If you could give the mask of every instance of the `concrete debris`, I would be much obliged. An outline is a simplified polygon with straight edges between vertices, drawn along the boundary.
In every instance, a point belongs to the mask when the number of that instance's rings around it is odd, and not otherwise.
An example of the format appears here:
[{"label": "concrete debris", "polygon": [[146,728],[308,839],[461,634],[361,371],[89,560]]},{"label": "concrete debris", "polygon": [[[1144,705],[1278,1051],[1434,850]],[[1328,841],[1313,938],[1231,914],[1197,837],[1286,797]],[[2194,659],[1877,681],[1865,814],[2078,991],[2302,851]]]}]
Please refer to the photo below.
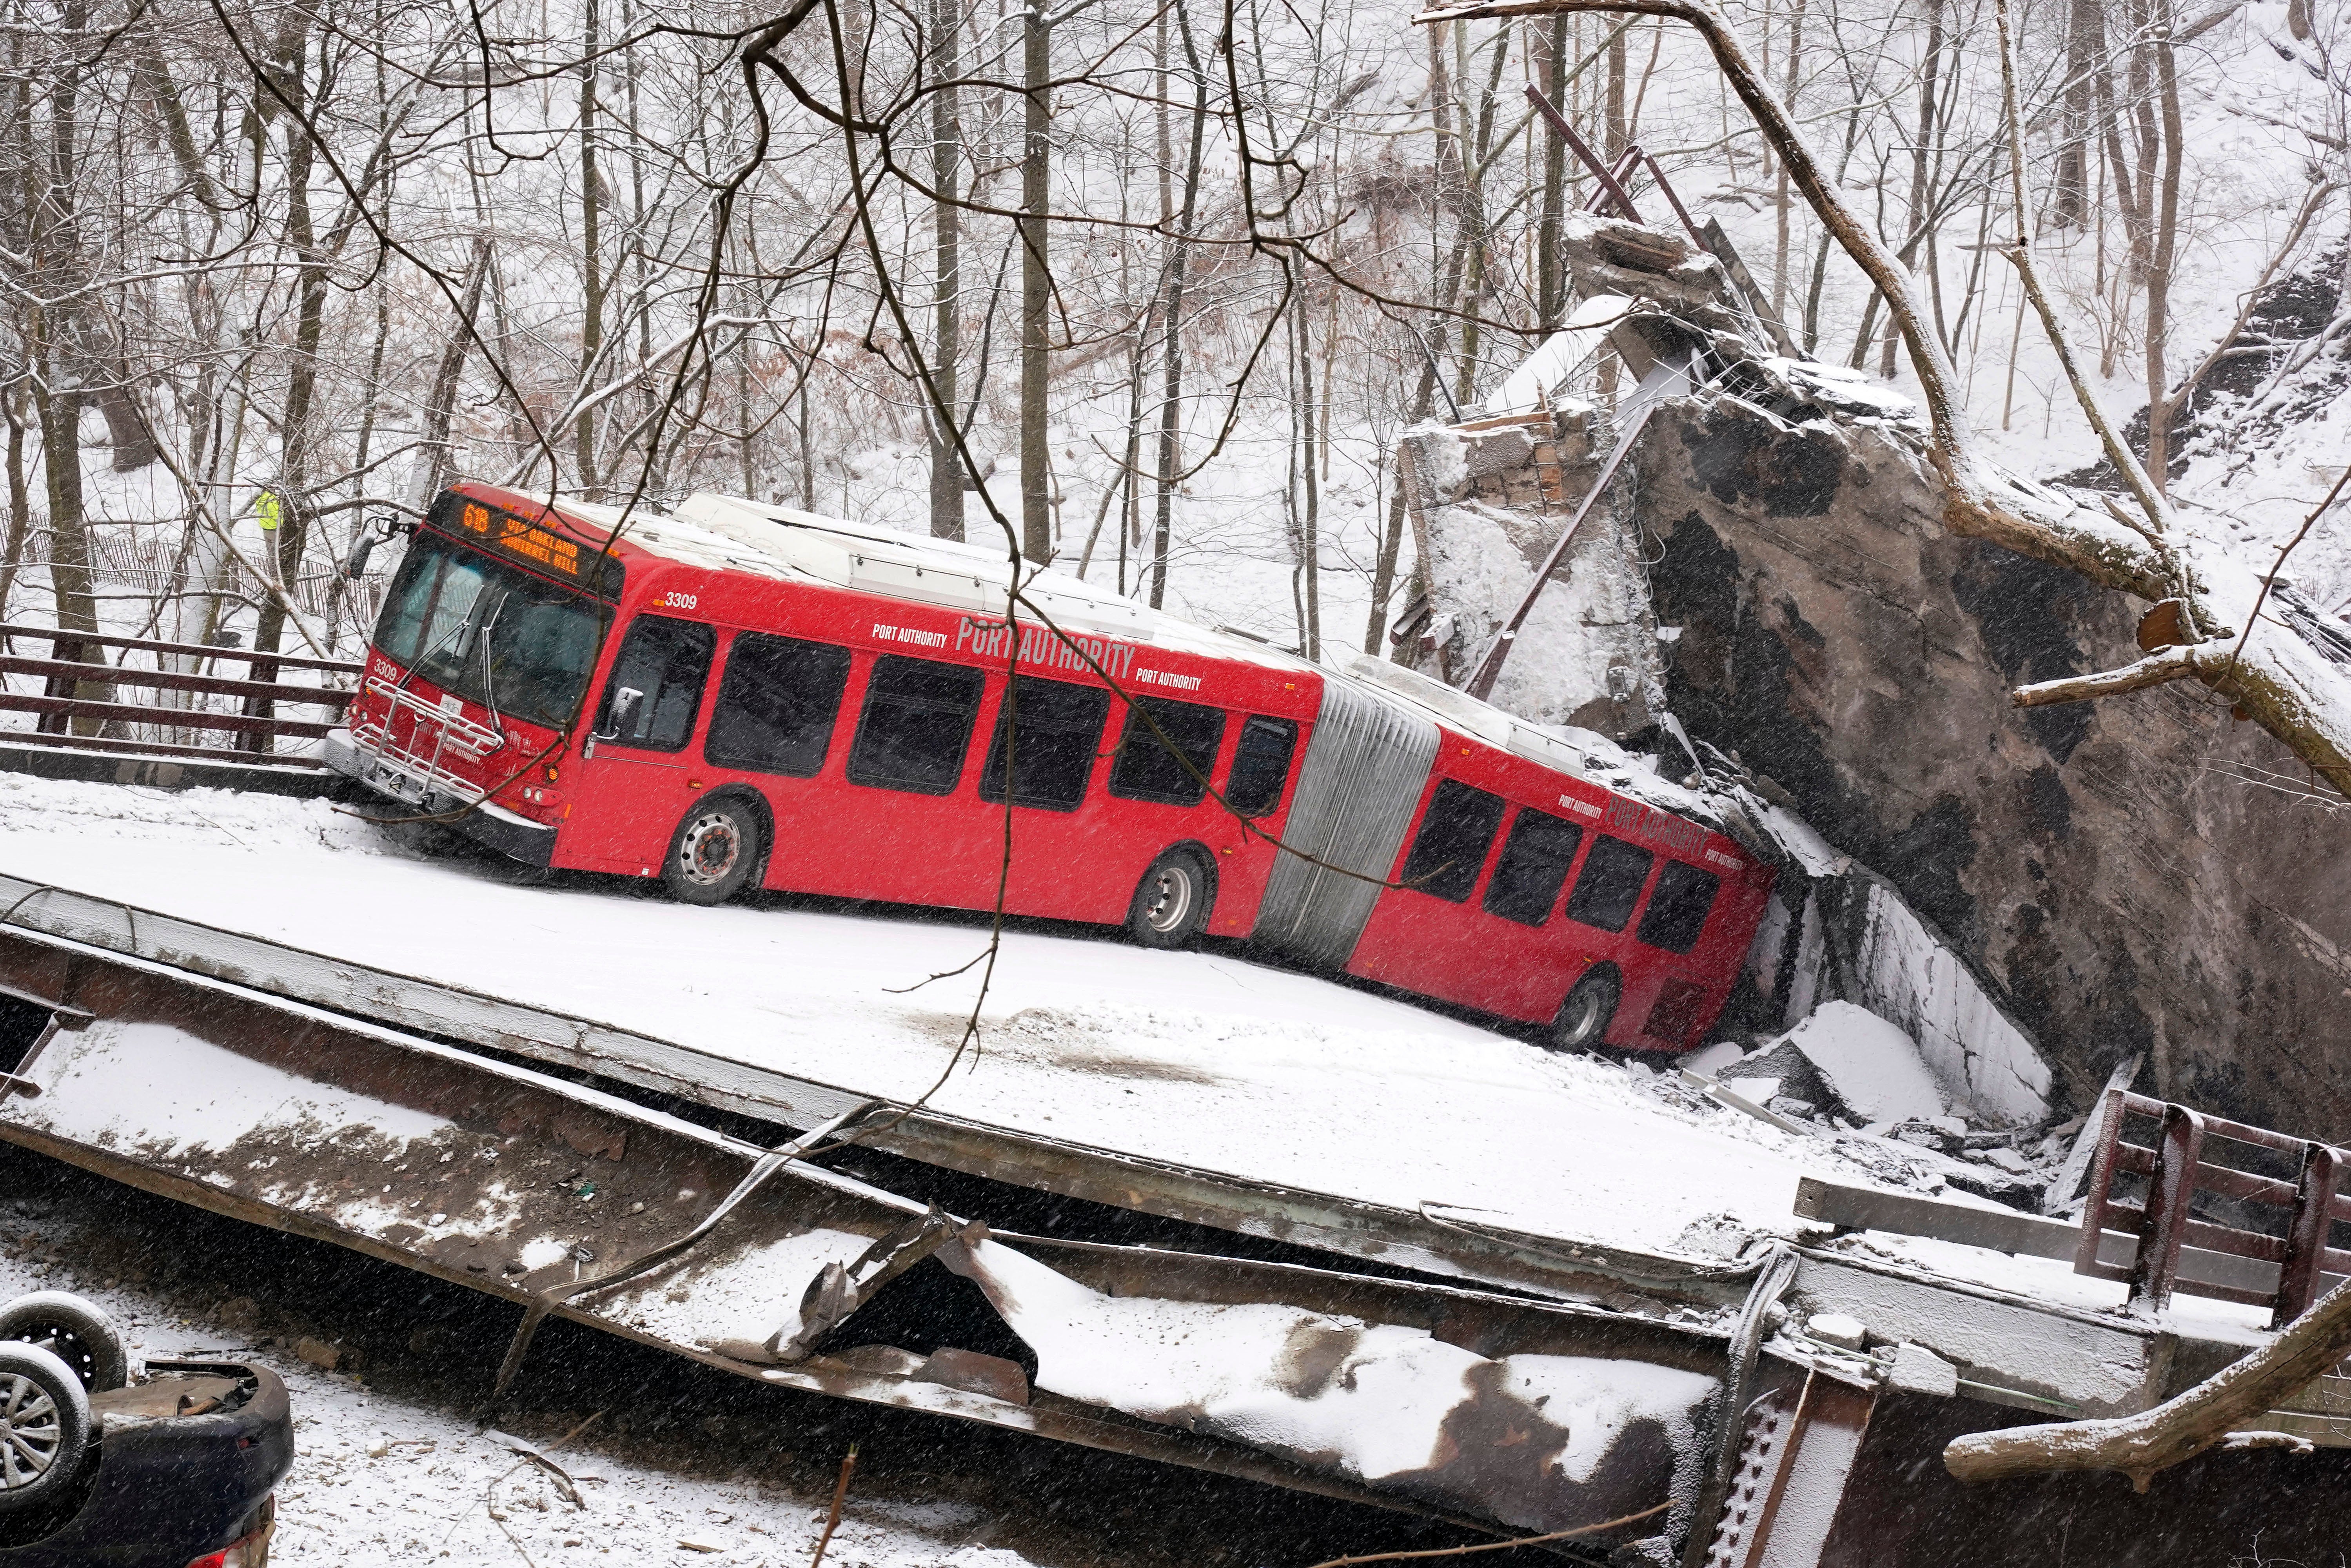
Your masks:
[{"label": "concrete debris", "polygon": [[1725,816],[1748,827],[1743,841],[1781,865],[1774,903],[1750,952],[1748,968],[1763,998],[1791,1024],[1801,1022],[1822,1003],[1838,999],[1868,1010],[1915,1042],[1918,1060],[1938,1085],[1946,1104],[1976,1122],[2012,1128],[2046,1120],[2054,1078],[2039,1045],[1951,941],[1923,917],[1886,878],[1831,849],[1819,832],[1789,810],[1771,804],[1741,784],[1730,791],[1742,808]]},{"label": "concrete debris", "polygon": [[1887,1373],[1887,1386],[1894,1391],[1951,1398],[1958,1394],[1958,1371],[1951,1364],[1925,1347],[1905,1341],[1895,1345]]},{"label": "concrete debris", "polygon": [[1736,1088],[1750,1082],[1771,1082],[1777,1086],[1761,1092],[1741,1089],[1752,1099],[1782,1092],[1819,1103],[1865,1124],[1937,1118],[1949,1111],[1946,1097],[1921,1061],[1917,1045],[1901,1030],[1851,1002],[1825,1002],[1772,1046],[1723,1073],[1724,1081]]},{"label": "concrete debris", "polygon": [[1725,1070],[1744,1060],[1749,1053],[1736,1041],[1719,1040],[1678,1059],[1677,1066],[1686,1071],[1719,1079]]},{"label": "concrete debris", "polygon": [[1807,1320],[1805,1331],[1808,1337],[1842,1349],[1858,1351],[1865,1348],[1867,1336],[1865,1325],[1856,1317],[1842,1313],[1816,1313]]},{"label": "concrete debris", "polygon": [[1580,213],[1570,215],[1560,238],[1561,252],[1581,297],[1614,296],[1635,297],[1672,308],[1721,331],[1738,330],[1741,322],[1723,302],[1727,279],[1719,262],[1679,235],[1624,220]]}]

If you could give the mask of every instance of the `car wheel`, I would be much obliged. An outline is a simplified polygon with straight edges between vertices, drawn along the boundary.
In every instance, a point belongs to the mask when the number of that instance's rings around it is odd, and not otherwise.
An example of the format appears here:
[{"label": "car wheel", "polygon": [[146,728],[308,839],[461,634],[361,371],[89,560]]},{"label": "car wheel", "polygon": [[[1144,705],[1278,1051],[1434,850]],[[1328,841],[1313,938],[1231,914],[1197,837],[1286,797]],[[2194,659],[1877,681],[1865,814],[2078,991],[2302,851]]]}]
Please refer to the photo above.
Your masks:
[{"label": "car wheel", "polygon": [[1214,874],[1198,854],[1186,848],[1165,851],[1146,872],[1133,898],[1125,925],[1130,934],[1144,946],[1170,949],[1185,946],[1207,929],[1215,896]]},{"label": "car wheel", "polygon": [[107,1392],[125,1387],[129,1379],[129,1362],[120,1333],[102,1311],[86,1300],[64,1291],[42,1291],[18,1298],[0,1307],[0,1342],[26,1343],[48,1351],[71,1368],[88,1392]]},{"label": "car wheel", "polygon": [[0,1343],[0,1515],[26,1512],[54,1502],[75,1482],[89,1447],[91,1420],[87,1394],[73,1371],[56,1355],[27,1343]]},{"label": "car wheel", "polygon": [[1552,1048],[1564,1051],[1589,1049],[1603,1044],[1622,997],[1622,981],[1612,967],[1599,967],[1587,972],[1571,991],[1558,1013],[1553,1029]]},{"label": "car wheel", "polygon": [[702,905],[719,905],[734,896],[748,883],[759,859],[761,831],[757,816],[743,800],[728,796],[702,802],[687,812],[675,831],[664,865],[663,880],[671,894],[683,902]]}]

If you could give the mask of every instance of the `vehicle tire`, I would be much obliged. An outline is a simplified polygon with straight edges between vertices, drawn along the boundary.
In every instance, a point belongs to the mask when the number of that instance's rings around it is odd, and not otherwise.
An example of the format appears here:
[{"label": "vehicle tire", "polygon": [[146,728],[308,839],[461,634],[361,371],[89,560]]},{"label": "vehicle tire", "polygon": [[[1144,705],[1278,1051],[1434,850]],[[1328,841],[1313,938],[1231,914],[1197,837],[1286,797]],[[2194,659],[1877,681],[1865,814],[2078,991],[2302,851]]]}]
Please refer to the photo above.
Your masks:
[{"label": "vehicle tire", "polygon": [[1216,895],[1214,870],[1198,852],[1185,847],[1164,852],[1145,873],[1133,898],[1124,925],[1139,945],[1158,949],[1176,949],[1188,945],[1207,929]]},{"label": "vehicle tire", "polygon": [[699,905],[717,905],[735,896],[750,880],[760,860],[761,829],[759,819],[749,804],[737,796],[725,795],[698,803],[685,814],[675,831],[663,866],[662,878],[670,894],[680,901]]},{"label": "vehicle tire", "polygon": [[1576,984],[1562,1004],[1553,1025],[1552,1048],[1564,1051],[1588,1050],[1603,1044],[1622,997],[1622,978],[1613,967],[1604,966],[1589,970]]},{"label": "vehicle tire", "polygon": [[91,1302],[65,1291],[41,1291],[18,1298],[0,1306],[0,1342],[26,1343],[52,1353],[74,1372],[86,1390],[94,1394],[123,1388],[129,1381],[129,1362],[120,1333],[106,1313]]},{"label": "vehicle tire", "polygon": [[0,1516],[24,1513],[47,1506],[67,1493],[78,1478],[90,1442],[91,1417],[86,1391],[71,1368],[56,1355],[27,1343],[0,1343]]}]

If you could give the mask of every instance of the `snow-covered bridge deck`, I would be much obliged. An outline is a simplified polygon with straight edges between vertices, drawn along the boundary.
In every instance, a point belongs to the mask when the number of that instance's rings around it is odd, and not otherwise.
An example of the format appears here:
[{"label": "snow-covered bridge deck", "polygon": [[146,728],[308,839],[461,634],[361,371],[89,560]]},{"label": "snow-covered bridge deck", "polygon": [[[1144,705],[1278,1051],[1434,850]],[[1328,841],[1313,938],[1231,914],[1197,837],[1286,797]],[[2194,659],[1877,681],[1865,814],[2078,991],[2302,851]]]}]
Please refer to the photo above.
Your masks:
[{"label": "snow-covered bridge deck", "polygon": [[[1870,1154],[1658,1093],[1626,1069],[1543,1050],[1394,999],[1258,965],[1232,953],[1152,954],[1107,936],[1009,933],[983,1006],[983,1045],[883,1147],[955,1168],[1428,1270],[1591,1299],[1631,1292],[1711,1315],[1739,1302],[1757,1265],[1756,1239],[1824,1239],[1792,1213],[1801,1178],[1870,1186]],[[601,882],[540,885],[496,866],[417,858],[328,804],[191,791],[174,795],[0,775],[0,898],[15,922],[452,1039],[500,1046],[805,1127],[864,1097],[912,1101],[940,1078],[977,992],[983,926],[792,906],[688,908]],[[2205,1342],[2221,1360],[2257,1337],[2253,1311],[2184,1297],[2160,1323],[2113,1318],[2121,1286],[2077,1278],[2058,1261],[1877,1234],[1806,1249],[1798,1301],[1856,1310],[1880,1336],[1934,1345],[1987,1396],[2115,1409],[2143,1406],[2187,1366],[2158,1350],[2166,1330]]]},{"label": "snow-covered bridge deck", "polygon": [[[1008,933],[982,1009],[982,1043],[928,1102],[943,1114],[1030,1135],[1414,1212],[1426,1206],[1497,1228],[1663,1254],[1695,1250],[1727,1220],[1750,1230],[1789,1232],[1797,1180],[1807,1173],[1852,1182],[1862,1173],[1820,1143],[1727,1115],[1684,1112],[1640,1092],[1622,1068],[1565,1056],[1397,1000],[1253,963],[1233,952],[1156,953],[1073,927],[1071,935]],[[200,792],[173,795],[0,776],[0,872],[20,883],[66,888],[397,975],[417,977],[674,1043],[742,1067],[904,1103],[925,1093],[945,1069],[980,988],[984,925],[785,907],[688,908],[614,882],[538,886],[496,865],[413,857],[332,805]],[[35,898],[15,918],[42,926],[62,909]]]}]

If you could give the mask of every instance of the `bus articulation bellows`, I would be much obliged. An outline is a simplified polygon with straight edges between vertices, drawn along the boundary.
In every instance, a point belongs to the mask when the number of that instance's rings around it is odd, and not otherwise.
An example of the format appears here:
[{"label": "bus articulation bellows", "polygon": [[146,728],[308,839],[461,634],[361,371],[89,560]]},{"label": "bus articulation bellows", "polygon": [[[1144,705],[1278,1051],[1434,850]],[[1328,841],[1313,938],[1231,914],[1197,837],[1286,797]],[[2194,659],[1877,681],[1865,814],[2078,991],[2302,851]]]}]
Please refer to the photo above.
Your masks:
[{"label": "bus articulation bellows", "polygon": [[1123,926],[1149,946],[1239,937],[1301,962],[1552,1030],[1556,1042],[1680,1052],[1698,1045],[1725,1003],[1770,894],[1771,869],[1702,822],[1595,781],[1577,746],[1413,672],[1358,656],[1333,669],[1233,633],[1208,632],[1066,575],[1037,572],[1022,593],[1044,616],[1006,613],[1007,563],[1001,554],[748,501],[697,494],[668,515],[617,509],[463,483],[438,497],[393,577],[348,724],[328,739],[329,762],[375,792],[529,864],[659,879],[681,900],[717,904],[747,887],[976,910],[1004,901],[1009,913]]}]

